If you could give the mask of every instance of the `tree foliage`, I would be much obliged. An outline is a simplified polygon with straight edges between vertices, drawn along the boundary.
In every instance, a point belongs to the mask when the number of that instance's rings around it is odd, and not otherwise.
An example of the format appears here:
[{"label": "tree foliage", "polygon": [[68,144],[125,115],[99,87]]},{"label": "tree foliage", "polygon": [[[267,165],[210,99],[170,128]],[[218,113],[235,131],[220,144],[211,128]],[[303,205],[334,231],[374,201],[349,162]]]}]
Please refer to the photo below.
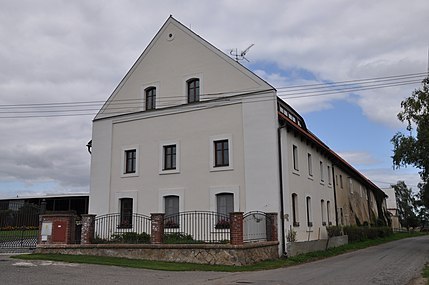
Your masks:
[{"label": "tree foliage", "polygon": [[391,140],[394,147],[393,152],[395,153],[392,157],[394,166],[398,168],[408,165],[412,165],[419,169],[419,173],[423,183],[419,183],[420,193],[420,198],[424,206],[429,209],[429,77],[423,80],[421,89],[415,90],[412,95],[401,102],[402,111],[398,115],[398,119],[402,122],[407,122],[408,135],[398,132]]},{"label": "tree foliage", "polygon": [[407,187],[404,181],[398,181],[396,185],[392,185],[395,191],[397,207],[399,220],[402,226],[408,229],[411,227],[416,227],[420,225],[415,211],[417,209],[416,205],[416,201],[414,196],[412,193],[412,189]]}]

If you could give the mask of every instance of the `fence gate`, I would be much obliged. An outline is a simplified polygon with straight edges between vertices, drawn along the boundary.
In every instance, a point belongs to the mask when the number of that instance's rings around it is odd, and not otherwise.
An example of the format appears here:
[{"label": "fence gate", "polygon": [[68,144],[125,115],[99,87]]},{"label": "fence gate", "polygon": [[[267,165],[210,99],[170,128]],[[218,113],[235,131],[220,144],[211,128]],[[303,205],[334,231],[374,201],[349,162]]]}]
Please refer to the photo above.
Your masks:
[{"label": "fence gate", "polygon": [[0,210],[0,252],[17,252],[24,251],[35,248],[37,243],[39,220],[40,207],[33,204],[24,204],[19,209],[15,210],[10,209],[6,210]]}]

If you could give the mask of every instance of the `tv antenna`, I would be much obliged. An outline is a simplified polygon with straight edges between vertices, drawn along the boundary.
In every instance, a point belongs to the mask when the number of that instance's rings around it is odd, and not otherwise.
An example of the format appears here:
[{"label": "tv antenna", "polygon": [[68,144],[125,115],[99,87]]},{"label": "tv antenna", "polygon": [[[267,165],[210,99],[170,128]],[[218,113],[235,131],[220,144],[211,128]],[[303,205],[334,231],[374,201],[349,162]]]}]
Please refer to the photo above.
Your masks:
[{"label": "tv antenna", "polygon": [[252,44],[244,50],[240,52],[238,52],[238,49],[232,49],[230,50],[230,54],[234,57],[237,62],[240,60],[244,60],[243,59],[249,62],[249,60],[245,57],[247,53],[250,49],[250,48],[254,46],[254,44]]}]

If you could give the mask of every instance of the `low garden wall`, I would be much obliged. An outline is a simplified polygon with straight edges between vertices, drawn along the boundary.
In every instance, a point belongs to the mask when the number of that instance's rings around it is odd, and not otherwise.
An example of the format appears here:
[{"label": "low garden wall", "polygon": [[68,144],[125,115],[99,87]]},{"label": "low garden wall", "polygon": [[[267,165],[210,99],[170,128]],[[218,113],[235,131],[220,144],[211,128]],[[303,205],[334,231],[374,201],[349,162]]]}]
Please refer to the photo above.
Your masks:
[{"label": "low garden wall", "polygon": [[246,243],[242,245],[220,244],[87,244],[75,245],[67,244],[59,245],[45,244],[37,246],[35,253],[50,254],[61,254],[84,255],[103,256],[150,260],[193,263],[219,265],[233,265],[240,266],[259,262],[265,260],[274,259],[278,258],[278,241],[267,241],[269,242]]},{"label": "low garden wall", "polygon": [[328,239],[308,241],[302,242],[295,242],[287,243],[287,252],[288,256],[294,256],[300,254],[317,251],[323,251],[329,248],[337,247],[348,243],[348,238],[347,234],[342,236],[338,236],[332,237]]}]

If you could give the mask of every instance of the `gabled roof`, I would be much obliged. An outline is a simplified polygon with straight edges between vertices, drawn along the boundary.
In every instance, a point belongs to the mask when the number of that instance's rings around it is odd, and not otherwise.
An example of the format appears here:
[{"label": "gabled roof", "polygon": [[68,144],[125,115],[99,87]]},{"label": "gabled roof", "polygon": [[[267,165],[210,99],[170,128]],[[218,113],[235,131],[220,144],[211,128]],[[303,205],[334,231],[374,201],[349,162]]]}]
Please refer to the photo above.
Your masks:
[{"label": "gabled roof", "polygon": [[[170,16],[149,44],[130,69],[118,85],[95,117],[95,120],[105,117],[110,117],[110,115],[103,115],[103,113],[115,99],[118,94],[121,90],[128,82],[142,62],[152,51],[153,47],[162,39],[170,37],[174,39],[174,35],[168,32],[168,28],[172,26],[179,29],[191,39],[196,41],[218,57],[222,61],[228,65],[231,66],[240,73],[259,86],[257,90],[253,89],[250,91],[272,90],[276,89],[257,75],[239,63],[205,40],[188,28],[175,19],[170,14]],[[235,90],[228,90],[231,94],[236,95],[239,93]],[[128,113],[128,112],[119,112],[113,115]],[[242,92],[247,92],[250,90],[242,90]],[[159,64],[166,64],[160,61]],[[176,67],[172,66],[170,67],[173,69]]]}]

